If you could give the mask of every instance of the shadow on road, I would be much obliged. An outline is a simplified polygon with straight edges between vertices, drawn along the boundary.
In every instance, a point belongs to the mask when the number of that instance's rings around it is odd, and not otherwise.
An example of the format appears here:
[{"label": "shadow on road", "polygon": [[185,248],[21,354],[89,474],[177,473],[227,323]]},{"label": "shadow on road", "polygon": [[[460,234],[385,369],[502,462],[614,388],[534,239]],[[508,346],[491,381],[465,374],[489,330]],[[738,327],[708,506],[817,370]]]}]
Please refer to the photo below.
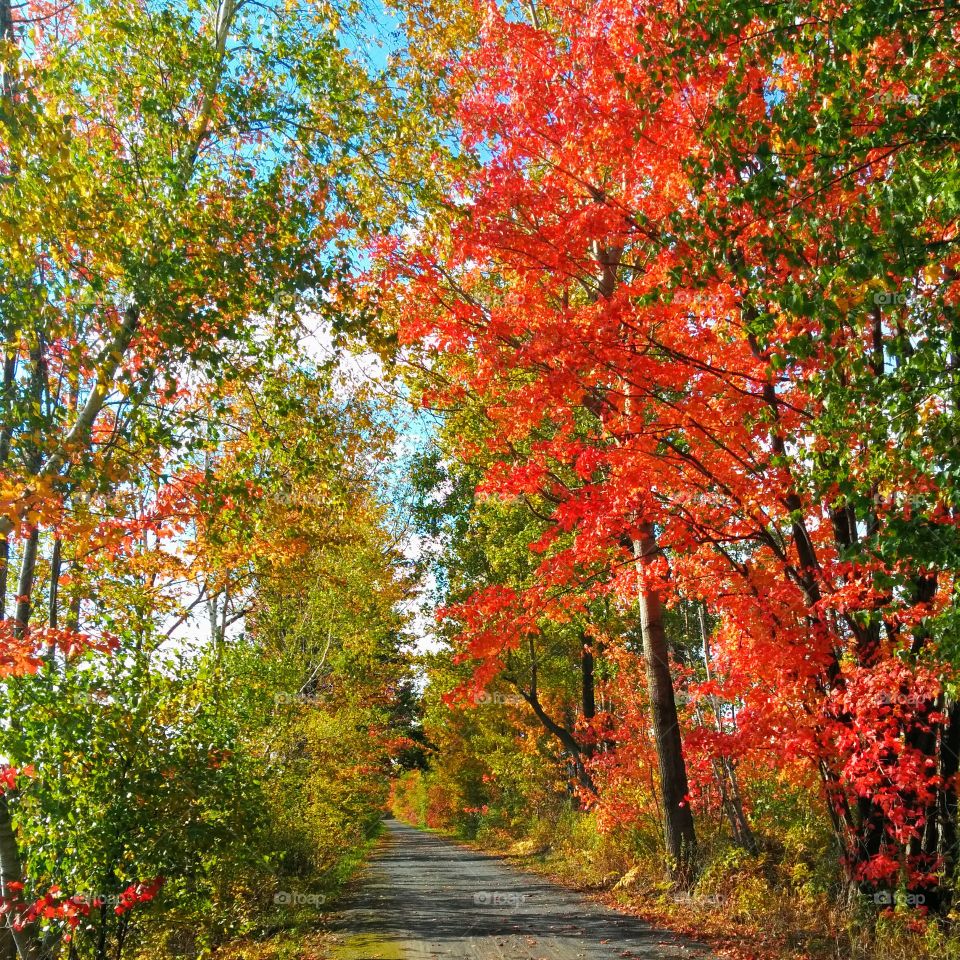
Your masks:
[{"label": "shadow on road", "polygon": [[334,930],[342,942],[338,960],[457,958],[466,960],[606,960],[636,958],[703,957],[705,948],[670,932],[658,930],[634,918],[626,917],[539,877],[516,870],[496,858],[473,851],[393,820],[386,820],[384,839],[361,876],[355,892],[335,919]]}]

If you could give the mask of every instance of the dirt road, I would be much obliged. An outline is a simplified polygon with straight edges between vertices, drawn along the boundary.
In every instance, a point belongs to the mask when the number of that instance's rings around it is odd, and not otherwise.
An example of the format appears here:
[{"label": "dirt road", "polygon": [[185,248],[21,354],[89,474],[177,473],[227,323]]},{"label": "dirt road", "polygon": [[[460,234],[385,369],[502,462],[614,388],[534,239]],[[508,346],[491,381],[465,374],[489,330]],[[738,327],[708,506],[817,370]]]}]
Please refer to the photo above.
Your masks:
[{"label": "dirt road", "polygon": [[355,891],[335,918],[333,960],[426,960],[430,958],[456,958],[460,960],[649,960],[656,958],[703,958],[706,951],[672,933],[651,928],[641,922],[619,914],[537,876],[516,870],[497,858],[484,855],[389,819],[383,840],[361,876]]}]

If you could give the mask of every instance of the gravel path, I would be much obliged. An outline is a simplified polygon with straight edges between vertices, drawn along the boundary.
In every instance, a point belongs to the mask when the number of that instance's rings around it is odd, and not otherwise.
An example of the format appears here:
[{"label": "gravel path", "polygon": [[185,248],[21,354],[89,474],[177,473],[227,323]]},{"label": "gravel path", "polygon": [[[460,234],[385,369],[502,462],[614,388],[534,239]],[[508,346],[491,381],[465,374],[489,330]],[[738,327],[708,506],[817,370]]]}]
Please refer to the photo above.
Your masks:
[{"label": "gravel path", "polygon": [[516,870],[497,858],[482,854],[390,819],[385,822],[385,836],[361,876],[355,892],[336,916],[334,927],[335,941],[334,960],[427,960],[432,957],[465,960],[650,960],[657,958],[703,958],[704,948],[670,932],[657,929],[606,908],[538,876]]}]

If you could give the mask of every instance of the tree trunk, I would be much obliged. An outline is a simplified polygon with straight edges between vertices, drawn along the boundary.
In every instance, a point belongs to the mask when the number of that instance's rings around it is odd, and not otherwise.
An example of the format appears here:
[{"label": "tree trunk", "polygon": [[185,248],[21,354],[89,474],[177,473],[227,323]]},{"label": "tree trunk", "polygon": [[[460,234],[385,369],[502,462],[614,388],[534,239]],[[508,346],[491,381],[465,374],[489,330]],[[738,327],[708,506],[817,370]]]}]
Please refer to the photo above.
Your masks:
[{"label": "tree trunk", "polygon": [[[49,598],[48,611],[48,623],[50,628],[54,629],[58,628],[59,612],[59,584],[62,562],[62,545],[60,537],[56,535],[54,541],[50,564]],[[52,641],[47,645],[46,658],[49,663],[54,664],[56,652],[56,644]]]},{"label": "tree trunk", "polygon": [[[760,849],[746,814],[735,766],[728,757],[722,757],[715,762],[715,774],[720,785],[724,808],[736,843],[753,855]],[[711,669],[710,633],[708,627],[706,610],[704,604],[698,604],[698,615],[706,677],[709,682],[712,678]],[[723,724],[720,708],[715,697],[710,696],[716,730],[722,734]]]},{"label": "tree trunk", "polygon": [[[12,408],[16,385],[17,353],[12,342],[7,341],[13,337],[12,324],[4,323],[2,330],[3,368],[2,384],[0,388],[0,468],[5,465],[10,453],[13,424]],[[10,548],[9,538],[13,530],[13,525],[5,515],[0,520],[0,620],[6,619],[6,603]],[[13,40],[12,21],[12,10],[10,0],[0,0],[0,40],[6,41]],[[11,96],[12,84],[9,72],[0,66],[0,96],[7,100]]]},{"label": "tree trunk", "polygon": [[[9,809],[9,795],[0,792],[0,894],[6,902],[20,900],[18,893],[10,889],[10,884],[23,882],[22,863]],[[0,466],[4,465],[9,457],[12,434],[11,408],[15,384],[17,353],[7,339],[13,332],[5,325],[3,331],[3,378],[0,392]],[[14,960],[18,954],[23,960],[39,960],[39,951],[31,927],[16,932],[11,926],[5,926],[0,937],[0,956],[5,960]],[[6,602],[12,525],[5,523],[0,535],[0,619],[6,619]],[[0,0],[0,41],[15,41],[11,0]],[[0,67],[0,96],[9,101],[13,93],[13,76],[11,71]]]},{"label": "tree trunk", "polygon": [[[9,797],[5,794],[0,794],[0,892],[5,900],[17,901],[21,899],[20,894],[8,886],[12,883],[19,883],[23,881],[22,863],[16,837],[14,831],[9,806]],[[39,960],[40,953],[32,927],[26,927],[18,932],[11,927],[10,932],[19,955],[24,960]]]},{"label": "tree trunk", "polygon": [[80,622],[82,598],[79,592],[75,592],[71,599],[67,614],[66,625],[69,630],[74,631],[79,630]]},{"label": "tree trunk", "polygon": [[[15,42],[13,27],[12,5],[11,0],[0,0],[0,41]],[[10,71],[0,66],[0,94],[5,99],[9,99],[13,92],[13,77]]]},{"label": "tree trunk", "polygon": [[570,757],[578,783],[588,792],[593,795],[597,796],[597,789],[584,763],[583,753],[581,746],[571,732],[548,715],[541,705],[537,696],[528,694],[521,689],[520,693],[524,697],[543,726],[549,732],[560,742]]},{"label": "tree trunk", "polygon": [[[659,592],[644,583],[640,590],[639,604],[651,719],[658,762],[664,806],[665,841],[672,876],[680,885],[688,885],[692,880],[696,840],[694,823],[689,801],[689,788],[681,737],[663,615],[663,607]],[[642,574],[656,556],[658,549],[651,524],[643,522],[639,536],[632,542],[638,568]]]},{"label": "tree trunk", "polygon": [[9,531],[4,529],[0,529],[0,621],[6,620],[6,601],[8,585],[8,578],[10,551]]},{"label": "tree trunk", "polygon": [[55,536],[51,559],[50,583],[49,592],[48,623],[50,627],[56,629],[58,625],[59,582],[61,571],[62,544],[59,536]]},{"label": "tree trunk", "polygon": [[[584,635],[582,639],[581,660],[581,694],[582,716],[586,723],[592,721],[596,714],[595,685],[595,658],[592,639]],[[584,747],[584,752],[587,757],[592,756],[595,751],[593,742],[591,739]]]},{"label": "tree trunk", "polygon": [[595,690],[595,661],[592,641],[584,637],[581,659],[582,689],[582,713],[585,720],[592,720],[596,713]]},{"label": "tree trunk", "polygon": [[31,613],[31,602],[39,540],[39,528],[34,525],[24,545],[16,602],[16,621],[15,630],[18,637],[23,638],[28,632]]},{"label": "tree trunk", "polygon": [[[9,457],[12,437],[12,413],[11,409],[15,384],[17,354],[6,341],[8,331],[5,325],[3,332],[4,343],[3,380],[0,389],[0,468],[4,467]],[[6,619],[6,603],[10,550],[10,537],[13,531],[13,523],[5,516],[0,519],[0,620]],[[0,0],[0,38],[6,39],[9,31],[8,22],[10,14],[9,0]]]},{"label": "tree trunk", "polygon": [[514,685],[524,700],[528,703],[543,727],[557,739],[569,755],[577,780],[586,791],[595,796],[597,795],[596,787],[586,767],[582,749],[580,744],[570,731],[547,714],[539,700],[538,683],[538,671],[535,647],[532,637],[529,641],[530,657],[530,689],[526,690],[514,680]]}]

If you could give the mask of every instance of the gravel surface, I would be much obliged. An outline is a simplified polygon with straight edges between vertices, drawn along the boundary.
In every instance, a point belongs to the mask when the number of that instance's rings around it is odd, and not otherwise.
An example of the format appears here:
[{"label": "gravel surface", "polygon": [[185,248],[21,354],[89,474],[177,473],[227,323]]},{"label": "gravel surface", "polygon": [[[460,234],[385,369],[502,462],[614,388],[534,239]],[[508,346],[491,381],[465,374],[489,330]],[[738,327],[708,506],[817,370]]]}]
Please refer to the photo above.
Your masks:
[{"label": "gravel surface", "polygon": [[334,920],[335,960],[426,960],[430,958],[460,958],[464,960],[609,960],[616,958],[705,958],[705,948],[669,931],[659,930],[638,920],[620,914],[538,876],[517,870],[495,857],[485,855],[390,819],[385,821],[384,839],[363,871],[354,892]]}]

